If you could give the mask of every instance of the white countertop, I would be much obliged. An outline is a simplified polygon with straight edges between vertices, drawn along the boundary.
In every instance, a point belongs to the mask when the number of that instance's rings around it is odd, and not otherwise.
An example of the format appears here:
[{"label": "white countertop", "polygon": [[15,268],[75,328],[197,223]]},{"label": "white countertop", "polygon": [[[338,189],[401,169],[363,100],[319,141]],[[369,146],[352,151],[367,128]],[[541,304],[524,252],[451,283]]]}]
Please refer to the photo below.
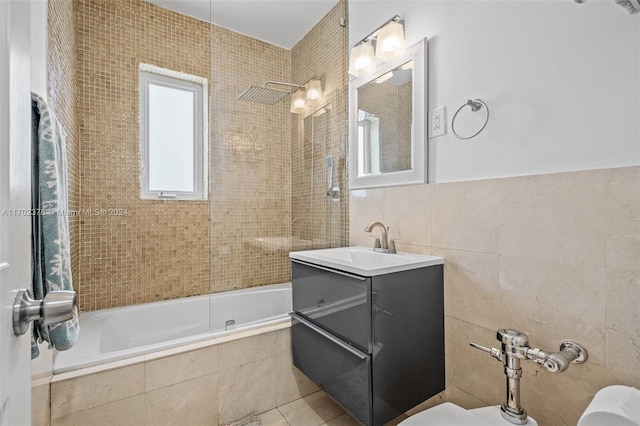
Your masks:
[{"label": "white countertop", "polygon": [[355,246],[351,247],[334,248],[315,250],[289,252],[289,258],[363,276],[375,276],[436,265],[444,265],[444,258],[440,257],[407,253],[387,253],[377,252],[369,248]]}]

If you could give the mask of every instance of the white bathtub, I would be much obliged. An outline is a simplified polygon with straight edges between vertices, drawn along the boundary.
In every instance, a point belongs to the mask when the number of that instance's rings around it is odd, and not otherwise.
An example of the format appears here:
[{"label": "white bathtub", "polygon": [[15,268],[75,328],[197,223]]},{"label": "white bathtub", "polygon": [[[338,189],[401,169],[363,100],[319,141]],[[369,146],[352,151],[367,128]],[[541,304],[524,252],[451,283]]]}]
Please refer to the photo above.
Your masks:
[{"label": "white bathtub", "polygon": [[131,306],[84,313],[80,315],[80,329],[79,340],[71,349],[57,353],[54,361],[53,372],[58,373],[101,364],[227,335],[242,330],[260,327],[279,322],[288,321],[288,314],[292,309],[291,283],[283,283],[194,297]]}]

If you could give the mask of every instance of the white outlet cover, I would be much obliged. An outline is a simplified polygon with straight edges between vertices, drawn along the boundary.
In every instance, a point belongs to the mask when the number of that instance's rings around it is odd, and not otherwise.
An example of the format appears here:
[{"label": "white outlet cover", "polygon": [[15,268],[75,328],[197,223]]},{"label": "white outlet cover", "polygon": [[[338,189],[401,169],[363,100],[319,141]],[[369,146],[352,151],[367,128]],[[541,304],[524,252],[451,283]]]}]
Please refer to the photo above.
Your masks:
[{"label": "white outlet cover", "polygon": [[447,131],[446,110],[446,106],[442,106],[435,109],[431,115],[430,126],[430,136],[435,137],[444,135]]}]

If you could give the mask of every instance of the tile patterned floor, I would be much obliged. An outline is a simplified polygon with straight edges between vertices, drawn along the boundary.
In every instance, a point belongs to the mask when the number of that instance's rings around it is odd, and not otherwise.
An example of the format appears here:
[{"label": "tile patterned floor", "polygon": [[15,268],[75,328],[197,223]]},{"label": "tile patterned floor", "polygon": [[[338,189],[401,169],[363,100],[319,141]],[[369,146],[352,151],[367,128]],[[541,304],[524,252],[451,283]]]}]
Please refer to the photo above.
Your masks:
[{"label": "tile patterned floor", "polygon": [[[323,391],[319,391],[302,398],[298,399],[260,415],[261,426],[358,426],[361,425],[347,413],[325,393]],[[394,426],[407,416],[403,416],[388,423],[384,426]]]}]

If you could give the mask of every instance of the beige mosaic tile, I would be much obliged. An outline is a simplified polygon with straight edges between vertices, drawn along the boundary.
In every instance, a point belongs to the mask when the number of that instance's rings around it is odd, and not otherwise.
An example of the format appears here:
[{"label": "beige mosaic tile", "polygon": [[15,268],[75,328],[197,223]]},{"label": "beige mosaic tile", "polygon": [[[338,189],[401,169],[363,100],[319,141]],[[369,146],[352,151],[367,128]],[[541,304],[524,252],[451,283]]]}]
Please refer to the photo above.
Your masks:
[{"label": "beige mosaic tile", "polygon": [[[346,29],[339,25],[339,17],[346,17],[346,1],[340,1],[291,51],[167,10],[141,0],[55,0],[49,3],[49,96],[69,132],[70,208],[74,210],[121,209],[127,213],[121,216],[71,216],[72,264],[81,311],[86,311],[287,281],[291,278],[287,249],[270,251],[253,246],[255,238],[296,236],[314,241],[321,246],[342,245],[347,241],[346,137],[346,97],[346,73],[335,62],[346,64]],[[210,200],[201,202],[139,200],[138,64],[145,63],[208,78],[210,83]],[[328,106],[326,117],[316,120],[316,131],[323,120],[324,132],[314,145],[290,130],[305,127],[304,136],[312,129],[305,117],[290,114],[287,100],[271,106],[237,101],[236,97],[250,84],[259,85],[265,80],[305,82],[313,76],[323,80],[324,98],[313,107]],[[325,156],[334,154],[336,166],[335,181],[342,189],[342,203],[330,203],[324,193],[326,178]],[[316,160],[312,168],[306,161],[312,157]]]},{"label": "beige mosaic tile", "polygon": [[[80,165],[81,151],[77,99],[79,88],[77,84],[78,70],[76,59],[77,55],[77,35],[75,29],[77,14],[77,0],[52,0],[47,3],[47,24],[48,32],[47,55],[47,78],[48,90],[47,97],[51,107],[62,124],[67,134],[65,141],[67,158],[68,202],[68,207],[70,211],[78,210],[80,206],[81,187],[80,183],[81,175]],[[79,259],[80,251],[78,242],[80,230],[80,218],[76,216],[69,216],[69,229],[71,245],[71,255],[72,277],[78,277],[80,264]]]},{"label": "beige mosaic tile", "polygon": [[[81,172],[79,209],[107,209],[107,215],[79,216],[79,232],[74,245],[79,248],[76,279],[81,310],[92,310],[208,293],[209,209],[207,202],[139,200],[139,114],[138,65],[144,63],[210,78],[210,26],[205,23],[138,0],[77,0],[77,95],[76,100],[81,146],[78,165]],[[109,215],[110,209],[121,209],[122,215]]]},{"label": "beige mosaic tile", "polygon": [[[334,247],[346,245],[348,241],[348,217],[349,195],[347,188],[347,160],[346,149],[348,134],[347,121],[347,75],[346,71],[347,53],[347,28],[340,26],[340,18],[347,18],[347,1],[340,0],[291,51],[291,78],[294,83],[302,84],[314,77],[320,79],[323,85],[323,97],[308,106],[304,114],[291,114],[291,206],[292,234],[314,242],[314,248]],[[327,173],[326,158],[332,154],[334,163],[333,184],[341,189],[341,203],[332,203],[327,196]],[[316,116],[312,113],[324,107],[326,112]]]}]

